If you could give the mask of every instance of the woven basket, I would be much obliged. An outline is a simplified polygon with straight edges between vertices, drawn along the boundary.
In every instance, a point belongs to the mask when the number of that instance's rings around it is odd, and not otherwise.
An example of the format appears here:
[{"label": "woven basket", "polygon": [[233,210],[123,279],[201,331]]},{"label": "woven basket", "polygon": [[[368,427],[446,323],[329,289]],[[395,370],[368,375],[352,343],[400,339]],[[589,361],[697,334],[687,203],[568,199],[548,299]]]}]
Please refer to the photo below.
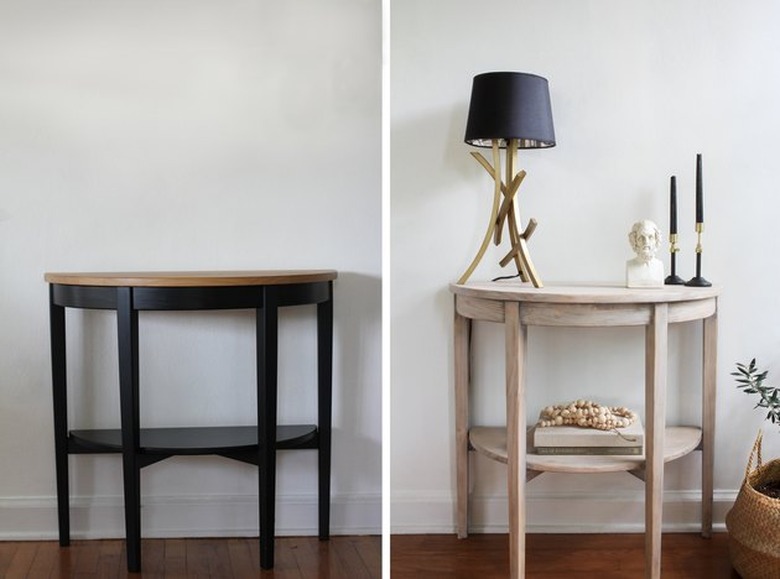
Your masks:
[{"label": "woven basket", "polygon": [[761,455],[762,432],[759,432],[750,455],[743,483],[733,506],[726,516],[726,524],[729,534],[729,546],[732,565],[744,579],[780,579],[780,499],[773,499],[754,489],[765,482],[780,480],[780,459],[776,459],[764,464]]}]

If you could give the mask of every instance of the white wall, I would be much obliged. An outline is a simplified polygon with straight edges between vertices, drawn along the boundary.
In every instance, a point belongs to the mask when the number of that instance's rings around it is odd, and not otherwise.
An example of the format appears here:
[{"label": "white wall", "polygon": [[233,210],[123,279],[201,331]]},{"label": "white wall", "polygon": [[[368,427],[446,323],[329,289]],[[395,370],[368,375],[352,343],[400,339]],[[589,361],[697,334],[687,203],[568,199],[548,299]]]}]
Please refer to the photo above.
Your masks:
[{"label": "white wall", "polygon": [[[780,41],[776,29],[780,6],[767,0],[728,1],[502,0],[486,4],[461,0],[439,3],[394,0],[392,4],[391,102],[392,440],[392,523],[394,532],[451,532],[454,528],[454,440],[451,297],[446,287],[464,271],[479,246],[489,214],[492,184],[462,140],[473,75],[494,69],[535,72],[549,78],[558,147],[520,153],[528,175],[520,190],[522,215],[539,219],[539,226],[529,246],[543,281],[622,282],[625,260],[632,256],[626,235],[633,221],[647,217],[667,228],[669,175],[678,175],[681,235],[680,272],[692,277],[695,245],[693,196],[695,153],[703,153],[705,193],[704,275],[724,288],[720,302],[719,383],[716,444],[715,517],[719,529],[739,486],[750,447],[760,425],[767,430],[765,457],[780,452],[780,434],[752,406],[754,401],[736,390],[729,375],[735,362],[755,356],[777,376],[780,369],[780,312],[776,297],[780,276],[769,247],[780,205],[776,193],[776,136],[780,127]],[[623,402],[643,412],[643,334],[637,329],[569,330],[535,328],[530,331],[527,419],[534,421],[541,406],[576,396]],[[529,525],[532,530],[569,531],[615,529],[641,530],[643,522],[643,483],[627,475],[546,475],[529,483]],[[673,328],[670,337],[669,422],[698,421],[701,330],[696,323]],[[503,419],[503,357],[501,329],[486,324],[476,327],[475,422],[499,425]],[[696,453],[667,466],[666,528],[694,530],[698,523],[699,457]],[[506,530],[505,468],[478,457],[474,493],[474,530]],[[502,273],[496,262],[507,248],[491,248],[472,279],[488,279]]]},{"label": "white wall", "polygon": [[[7,0],[0,7],[0,538],[54,537],[56,530],[46,271],[309,268],[337,268],[335,319],[333,533],[379,532],[381,508],[380,185],[381,9],[368,0],[257,2],[240,1],[72,2]],[[253,315],[249,312],[141,315],[141,376],[142,422],[149,425],[240,424],[255,420]],[[219,458],[175,458],[142,471],[145,536],[257,533],[256,469]],[[115,322],[110,312],[74,312],[68,314],[71,427],[109,426],[118,424]],[[121,466],[118,456],[71,457],[74,537],[123,536]],[[316,417],[313,306],[282,314],[280,369],[280,422],[313,421]],[[279,456],[278,533],[316,533],[316,457],[311,450]]]}]

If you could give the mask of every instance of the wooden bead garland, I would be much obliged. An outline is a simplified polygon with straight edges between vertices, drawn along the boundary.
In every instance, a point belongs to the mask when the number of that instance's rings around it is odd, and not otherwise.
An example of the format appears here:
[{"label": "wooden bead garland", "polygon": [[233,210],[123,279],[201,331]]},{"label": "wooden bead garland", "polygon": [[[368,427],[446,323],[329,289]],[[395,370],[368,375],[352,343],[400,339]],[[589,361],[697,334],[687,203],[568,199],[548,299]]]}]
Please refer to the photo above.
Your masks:
[{"label": "wooden bead garland", "polygon": [[580,399],[566,404],[548,406],[541,411],[536,427],[547,427],[569,425],[605,430],[611,430],[617,428],[625,428],[637,420],[638,415],[626,407],[618,406],[603,406],[592,401]]}]

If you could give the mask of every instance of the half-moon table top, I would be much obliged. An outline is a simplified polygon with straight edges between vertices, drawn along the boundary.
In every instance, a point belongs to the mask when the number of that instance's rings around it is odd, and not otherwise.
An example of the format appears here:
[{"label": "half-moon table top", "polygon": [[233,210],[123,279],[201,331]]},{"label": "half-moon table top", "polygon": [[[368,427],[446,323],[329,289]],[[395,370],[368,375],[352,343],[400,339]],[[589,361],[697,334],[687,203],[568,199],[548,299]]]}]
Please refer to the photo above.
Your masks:
[{"label": "half-moon table top", "polygon": [[324,282],[336,279],[338,274],[335,270],[257,270],[255,271],[204,271],[144,272],[93,272],[67,273],[47,272],[44,277],[45,281],[52,284],[86,286],[123,287],[211,287],[279,285]]},{"label": "half-moon table top", "polygon": [[516,281],[498,281],[496,282],[469,282],[465,284],[451,284],[450,289],[454,294],[462,296],[509,302],[513,301],[543,303],[574,304],[626,304],[679,302],[692,301],[716,297],[720,294],[721,288],[717,286],[705,287],[692,287],[676,285],[667,285],[657,288],[629,288],[615,284],[595,284],[591,285],[561,284],[536,288],[529,284]]}]

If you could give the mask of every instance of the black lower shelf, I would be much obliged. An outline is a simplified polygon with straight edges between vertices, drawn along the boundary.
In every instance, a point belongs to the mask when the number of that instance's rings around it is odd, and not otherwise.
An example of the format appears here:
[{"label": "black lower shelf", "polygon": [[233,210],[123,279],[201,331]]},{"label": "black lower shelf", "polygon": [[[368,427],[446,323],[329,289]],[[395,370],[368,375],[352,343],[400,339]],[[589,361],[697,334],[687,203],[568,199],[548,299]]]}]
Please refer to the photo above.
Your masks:
[{"label": "black lower shelf", "polygon": [[[140,429],[140,454],[172,456],[179,455],[220,455],[227,456],[237,453],[256,453],[258,449],[257,426],[229,426],[223,427],[147,428]],[[122,451],[121,429],[95,429],[70,431],[68,452],[72,454],[89,453],[117,453]],[[277,427],[277,441],[276,448],[280,450],[289,449],[317,448],[318,440],[317,425],[283,425]]]}]

